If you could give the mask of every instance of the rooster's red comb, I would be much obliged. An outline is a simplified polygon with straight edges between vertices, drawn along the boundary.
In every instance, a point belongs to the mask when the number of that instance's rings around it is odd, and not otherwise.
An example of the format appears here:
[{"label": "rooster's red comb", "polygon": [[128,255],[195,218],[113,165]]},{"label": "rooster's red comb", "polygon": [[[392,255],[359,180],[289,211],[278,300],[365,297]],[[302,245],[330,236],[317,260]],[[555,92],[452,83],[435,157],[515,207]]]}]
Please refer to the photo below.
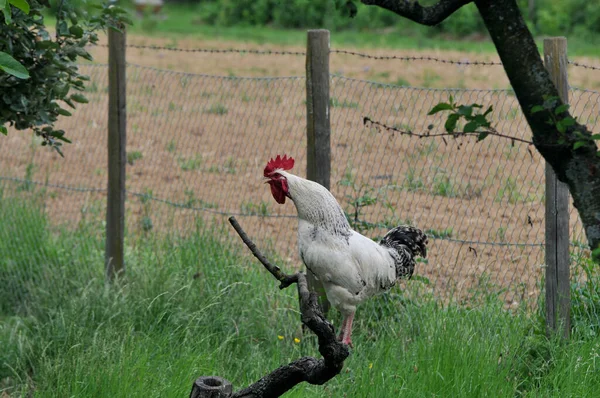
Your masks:
[{"label": "rooster's red comb", "polygon": [[279,154],[275,159],[271,158],[271,159],[267,164],[264,170],[264,176],[267,177],[271,174],[277,169],[290,170],[294,167],[294,160],[292,157],[288,157],[285,153],[282,158]]}]

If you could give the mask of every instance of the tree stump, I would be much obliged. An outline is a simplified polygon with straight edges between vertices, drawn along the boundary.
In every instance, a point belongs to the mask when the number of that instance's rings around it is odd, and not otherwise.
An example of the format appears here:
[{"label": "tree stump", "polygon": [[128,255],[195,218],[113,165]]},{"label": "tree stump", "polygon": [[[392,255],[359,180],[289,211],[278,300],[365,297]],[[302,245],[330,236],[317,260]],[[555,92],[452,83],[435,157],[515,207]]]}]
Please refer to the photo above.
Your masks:
[{"label": "tree stump", "polygon": [[214,376],[201,376],[195,381],[190,394],[190,398],[226,398],[230,397],[233,391],[232,383],[222,377]]}]

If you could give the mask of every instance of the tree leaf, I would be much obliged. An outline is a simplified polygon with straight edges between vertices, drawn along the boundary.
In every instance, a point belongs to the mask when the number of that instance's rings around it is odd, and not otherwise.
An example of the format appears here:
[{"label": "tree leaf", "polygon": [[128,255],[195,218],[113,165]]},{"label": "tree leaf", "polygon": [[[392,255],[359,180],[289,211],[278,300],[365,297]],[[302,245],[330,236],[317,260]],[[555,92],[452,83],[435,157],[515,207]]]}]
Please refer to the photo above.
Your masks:
[{"label": "tree leaf", "polygon": [[448,133],[451,133],[455,131],[456,127],[456,125],[460,117],[460,115],[456,113],[454,113],[449,115],[445,123],[445,128]]},{"label": "tree leaf", "polygon": [[574,125],[576,122],[576,120],[574,118],[570,117],[566,117],[560,121],[561,124],[566,127]]},{"label": "tree leaf", "polygon": [[594,140],[600,140],[600,134],[595,134],[591,136],[591,139]]},{"label": "tree leaf", "polygon": [[25,14],[29,14],[30,8],[28,3],[24,0],[8,0],[8,2],[25,13]]},{"label": "tree leaf", "polygon": [[80,103],[87,103],[89,102],[87,98],[84,95],[80,94],[74,94],[69,98],[74,101]]},{"label": "tree leaf", "polygon": [[471,117],[473,110],[473,106],[461,105],[458,108],[458,109],[457,113],[466,117]]},{"label": "tree leaf", "polygon": [[57,110],[57,113],[64,116],[70,116],[72,115],[71,112],[68,111],[64,109],[59,107]]},{"label": "tree leaf", "polygon": [[454,108],[451,104],[445,103],[439,103],[433,107],[429,112],[428,115],[432,115],[441,111],[449,110],[453,110]]},{"label": "tree leaf", "polygon": [[29,73],[25,67],[19,62],[10,55],[4,52],[0,52],[0,69],[9,74],[21,79],[27,79],[30,77]]},{"label": "tree leaf", "polygon": [[10,5],[5,1],[7,0],[0,0],[0,9],[1,9],[3,14],[4,14],[5,23],[9,26],[12,22],[12,18],[11,14]]},{"label": "tree leaf", "polygon": [[[69,32],[74,36],[79,39],[80,38],[83,36],[84,31],[82,27],[78,25],[73,25],[69,28]],[[76,47],[79,48],[81,47]]]},{"label": "tree leaf", "polygon": [[561,133],[565,133],[566,131],[566,126],[563,125],[561,120],[556,123],[556,126],[557,130]]},{"label": "tree leaf", "polygon": [[463,132],[468,133],[474,132],[478,127],[480,127],[479,123],[478,123],[474,120],[465,124],[463,131]]},{"label": "tree leaf", "polygon": [[575,150],[585,145],[587,143],[584,141],[576,141],[573,146],[574,151]]},{"label": "tree leaf", "polygon": [[479,126],[484,127],[490,127],[491,123],[487,120],[484,114],[477,114],[479,115],[475,115],[475,116],[473,119]]},{"label": "tree leaf", "polygon": [[7,135],[8,133],[8,131],[6,127],[4,126],[0,126],[0,133],[4,134],[2,135]]},{"label": "tree leaf", "polygon": [[483,114],[484,117],[491,113],[493,110],[493,105],[490,105],[487,109]]},{"label": "tree leaf", "polygon": [[593,249],[592,252],[592,258],[596,260],[596,261],[600,260],[600,247]]},{"label": "tree leaf", "polygon": [[477,142],[484,140],[489,134],[489,132],[487,131],[483,131],[478,135]]},{"label": "tree leaf", "polygon": [[556,107],[554,111],[555,115],[558,115],[568,110],[569,108],[569,104],[563,104]]},{"label": "tree leaf", "polygon": [[541,105],[536,105],[531,108],[531,114],[534,114],[544,110],[545,108]]}]

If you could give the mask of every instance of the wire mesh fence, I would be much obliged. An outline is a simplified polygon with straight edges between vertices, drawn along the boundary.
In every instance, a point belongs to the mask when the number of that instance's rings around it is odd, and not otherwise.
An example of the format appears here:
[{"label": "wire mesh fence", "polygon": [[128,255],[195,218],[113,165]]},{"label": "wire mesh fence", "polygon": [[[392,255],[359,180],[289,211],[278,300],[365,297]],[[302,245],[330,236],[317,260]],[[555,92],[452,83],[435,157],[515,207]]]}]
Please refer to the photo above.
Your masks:
[{"label": "wire mesh fence", "polygon": [[[332,166],[331,187],[355,228],[374,239],[398,224],[412,224],[424,230],[431,238],[428,262],[419,264],[417,272],[429,291],[441,297],[465,293],[474,288],[497,288],[508,305],[534,301],[539,295],[544,258],[544,164],[540,155],[526,144],[491,136],[478,144],[474,138],[410,137],[364,122],[366,117],[403,131],[425,132],[432,123],[434,132],[443,130],[442,115],[427,117],[428,109],[452,96],[457,103],[477,103],[493,107],[494,126],[504,134],[528,140],[531,134],[511,89],[437,89],[386,84],[334,74],[331,79]],[[304,77],[241,77],[186,73],[130,64],[127,69],[127,236],[161,233],[187,234],[201,221],[207,225],[223,225],[227,217],[235,214],[251,237],[271,254],[275,254],[290,267],[301,265],[297,255],[295,210],[292,205],[278,206],[262,180],[262,169],[269,158],[284,152],[296,158],[295,173],[306,175],[306,98]],[[30,197],[40,200],[51,225],[66,228],[89,224],[99,239],[92,251],[100,253],[106,204],[107,144],[107,66],[98,63],[80,67],[91,79],[86,93],[90,103],[58,123],[76,142],[65,148],[66,160],[40,148],[36,140],[22,133],[13,133],[3,139],[0,182],[4,197]],[[596,130],[600,111],[600,91],[573,88],[571,92],[571,107],[580,120]],[[571,233],[574,252],[584,245],[585,239],[577,213],[571,210]],[[277,57],[276,51],[251,55]],[[4,273],[26,272],[11,266]],[[36,238],[21,235],[14,242]],[[23,291],[12,292],[16,301]],[[492,62],[478,66],[498,67]]]}]

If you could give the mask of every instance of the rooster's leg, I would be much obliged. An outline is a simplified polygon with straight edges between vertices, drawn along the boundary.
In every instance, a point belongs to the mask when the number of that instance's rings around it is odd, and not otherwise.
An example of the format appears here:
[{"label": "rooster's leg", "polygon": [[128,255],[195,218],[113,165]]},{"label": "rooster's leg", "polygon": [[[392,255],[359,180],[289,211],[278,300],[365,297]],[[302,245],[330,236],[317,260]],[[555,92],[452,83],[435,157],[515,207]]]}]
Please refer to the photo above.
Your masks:
[{"label": "rooster's leg", "polygon": [[351,342],[352,323],[353,325],[354,311],[344,318],[344,320],[342,326],[342,337],[341,342],[351,347],[353,347],[352,340]]},{"label": "rooster's leg", "polygon": [[345,330],[348,320],[348,316],[344,316],[338,337],[338,341],[342,341],[344,337]]}]

